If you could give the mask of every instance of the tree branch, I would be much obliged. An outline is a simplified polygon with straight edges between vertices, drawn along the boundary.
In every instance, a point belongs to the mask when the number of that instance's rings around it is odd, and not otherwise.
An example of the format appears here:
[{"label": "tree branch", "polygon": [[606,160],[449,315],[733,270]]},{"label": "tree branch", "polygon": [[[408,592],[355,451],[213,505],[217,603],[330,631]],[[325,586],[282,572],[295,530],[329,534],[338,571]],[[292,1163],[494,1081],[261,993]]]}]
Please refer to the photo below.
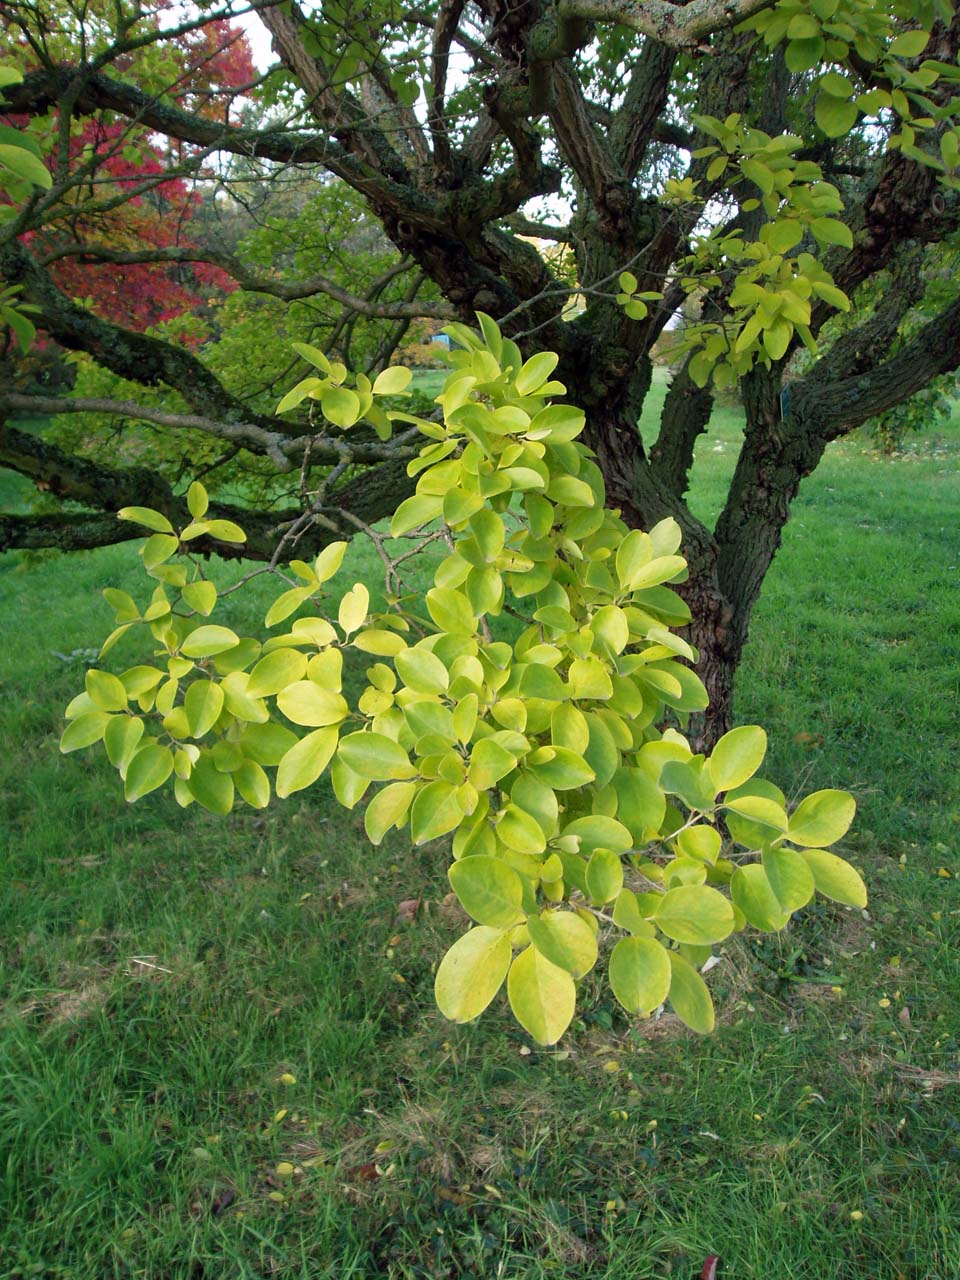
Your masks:
[{"label": "tree branch", "polygon": [[350,463],[365,465],[414,456],[416,450],[392,443],[355,443],[341,437],[327,437],[305,433],[292,438],[280,431],[270,431],[251,422],[235,423],[209,419],[200,415],[180,414],[143,406],[136,402],[102,397],[52,397],[5,392],[0,392],[0,412],[41,415],[96,413],[127,418],[179,430],[198,430],[268,458],[279,472],[290,472],[309,450],[310,461],[318,465],[341,463],[346,458]]},{"label": "tree branch", "polygon": [[788,423],[792,430],[814,429],[826,442],[837,438],[923,389],[933,378],[960,368],[960,302],[959,298],[925,325],[891,358],[856,376],[825,384],[817,376],[816,367],[800,382],[792,384]]},{"label": "tree branch", "polygon": [[[162,512],[178,528],[192,520],[186,503],[157,472],[144,468],[116,469],[74,456],[36,435],[9,426],[0,411],[0,464],[32,480],[39,490],[112,513],[126,506],[146,506]],[[327,495],[331,513],[319,521],[306,523],[295,547],[286,548],[290,555],[313,555],[332,540],[352,537],[356,527],[344,511],[370,525],[390,515],[414,487],[415,481],[406,475],[406,461],[398,457],[368,470]],[[21,547],[53,546],[68,549],[106,545],[144,535],[141,528],[113,517],[83,514],[54,516],[0,517],[0,551]],[[229,504],[210,502],[210,515],[235,521],[247,534],[246,544],[227,543],[205,536],[191,542],[191,548],[203,556],[214,552],[224,558],[241,558],[269,562],[289,529],[304,516],[302,510],[291,508],[277,512],[256,512]]]},{"label": "tree branch", "polygon": [[735,25],[772,4],[775,0],[690,0],[687,4],[673,4],[667,0],[559,0],[558,10],[562,18],[579,18],[597,22],[622,25],[677,50],[699,43],[714,32]]},{"label": "tree branch", "polygon": [[218,267],[236,281],[244,291],[264,293],[289,302],[323,293],[349,309],[370,318],[393,320],[427,318],[447,320],[457,318],[457,311],[448,304],[423,302],[374,303],[351,293],[326,276],[319,274],[300,281],[289,281],[258,276],[235,257],[209,248],[179,246],[137,251],[120,251],[101,245],[68,244],[51,250],[42,260],[42,265],[67,257],[78,257],[86,260],[123,265],[153,262],[189,263],[201,262]]}]

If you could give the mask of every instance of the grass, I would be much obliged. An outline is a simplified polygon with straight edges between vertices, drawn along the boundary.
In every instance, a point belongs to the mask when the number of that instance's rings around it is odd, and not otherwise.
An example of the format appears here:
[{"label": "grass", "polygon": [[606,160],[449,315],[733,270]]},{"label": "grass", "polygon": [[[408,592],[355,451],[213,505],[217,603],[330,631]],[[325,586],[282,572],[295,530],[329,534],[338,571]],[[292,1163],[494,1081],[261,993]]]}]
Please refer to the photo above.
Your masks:
[{"label": "grass", "polygon": [[[633,1027],[588,979],[581,1019],[558,1051],[536,1052],[499,1008],[471,1027],[452,1028],[433,1009],[431,964],[462,927],[444,903],[443,848],[366,847],[356,815],[342,813],[324,790],[220,821],[156,795],[128,808],[103,757],[56,754],[61,714],[109,621],[98,588],[135,584],[135,548],[0,561],[0,612],[7,641],[0,652],[0,820],[5,840],[0,885],[0,1168],[0,1274],[88,1280],[366,1277],[693,1278],[711,1252],[722,1257],[721,1275],[749,1280],[953,1280],[960,1272],[960,1073],[957,714],[960,667],[960,522],[956,518],[960,426],[888,463],[852,442],[833,448],[801,492],[759,607],[741,680],[738,716],[768,726],[774,775],[792,792],[835,784],[855,791],[861,809],[848,848],[872,889],[868,915],[820,906],[805,911],[781,937],[730,950],[711,978],[722,1017],[715,1037],[697,1041],[670,1020]],[[737,415],[722,411],[699,446],[696,507],[714,513],[735,456]],[[265,596],[256,584],[236,620],[254,626]],[[359,545],[350,552],[357,576],[373,581],[376,565]]]}]

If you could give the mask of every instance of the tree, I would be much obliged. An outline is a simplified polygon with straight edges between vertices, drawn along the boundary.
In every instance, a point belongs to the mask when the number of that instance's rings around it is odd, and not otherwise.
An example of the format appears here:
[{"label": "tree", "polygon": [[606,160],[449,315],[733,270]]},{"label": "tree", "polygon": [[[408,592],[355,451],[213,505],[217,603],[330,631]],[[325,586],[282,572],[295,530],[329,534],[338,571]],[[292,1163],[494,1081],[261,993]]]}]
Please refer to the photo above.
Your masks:
[{"label": "tree", "polygon": [[[487,312],[528,356],[544,348],[559,353],[558,377],[585,415],[609,501],[632,529],[674,518],[681,529],[690,578],[681,588],[693,614],[690,634],[711,700],[701,742],[710,746],[729,727],[734,673],[796,490],[831,442],[960,365],[960,300],[954,291],[896,348],[903,321],[925,295],[930,249],[956,235],[958,23],[949,0],[559,0],[522,6],[442,0],[406,9],[392,2],[327,5],[308,15],[295,5],[252,0],[280,62],[247,92],[259,110],[239,106],[235,90],[202,101],[179,92],[164,53],[208,24],[230,18],[227,6],[169,25],[123,4],[91,21],[60,6],[2,4],[24,80],[2,89],[7,111],[32,120],[54,178],[3,223],[0,273],[37,310],[37,325],[111,375],[150,392],[65,399],[0,396],[0,410],[135,416],[175,433],[203,433],[219,450],[257,460],[261,471],[299,474],[309,521],[299,525],[301,556],[388,514],[411,489],[408,440],[381,440],[372,429],[346,446],[334,419],[319,429],[307,415],[277,415],[247,378],[217,373],[214,351],[143,335],[96,315],[61,289],[30,245],[40,231],[60,237],[71,224],[66,210],[120,199],[115,183],[92,197],[81,195],[87,175],[69,133],[87,120],[148,136],[169,165],[156,183],[213,173],[213,157],[236,156],[245,182],[256,172],[328,173],[360,196],[397,252],[394,265],[361,290],[335,269],[304,276],[174,237],[174,244],[121,250],[85,239],[81,260],[207,264],[227,272],[245,293],[289,303],[306,298],[342,309],[317,327],[333,354],[346,329],[378,324],[368,370],[383,368],[412,318],[473,320]],[[0,462],[93,509],[88,513],[4,518],[0,546],[92,546],[130,536],[111,513],[130,504],[185,518],[184,501],[163,475],[80,457],[6,426]],[[714,393],[739,381],[748,424],[725,507],[710,530],[685,503],[696,438],[706,429]],[[651,446],[636,429],[652,379],[651,348],[689,295],[699,300],[700,317],[686,327],[684,365],[671,382],[658,432]],[[286,529],[304,512],[290,502],[278,512],[220,504],[219,513],[247,527],[243,554],[270,561]],[[541,255],[530,238],[549,239],[566,251],[558,258]]]}]

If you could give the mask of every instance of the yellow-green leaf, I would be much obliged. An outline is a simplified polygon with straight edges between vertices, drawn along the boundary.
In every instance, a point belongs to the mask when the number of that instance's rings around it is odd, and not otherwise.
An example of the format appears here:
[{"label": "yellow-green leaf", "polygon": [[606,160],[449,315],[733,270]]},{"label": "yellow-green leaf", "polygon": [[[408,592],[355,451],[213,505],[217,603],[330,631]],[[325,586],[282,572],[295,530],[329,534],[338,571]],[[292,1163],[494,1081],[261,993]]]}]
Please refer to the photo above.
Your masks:
[{"label": "yellow-green leaf", "polygon": [[241,642],[235,632],[226,627],[211,624],[197,627],[181,644],[181,652],[188,657],[201,658],[217,655],[231,649]]},{"label": "yellow-green leaf", "polygon": [[808,864],[800,854],[790,848],[774,847],[763,850],[762,864],[771,888],[784,911],[792,912],[806,905],[813,897],[815,886],[814,876]]},{"label": "yellow-green leaf", "polygon": [[338,612],[338,621],[343,631],[348,635],[358,629],[366,619],[369,607],[369,593],[365,585],[358,582],[350,591],[346,592],[341,600]]},{"label": "yellow-green leaf", "polygon": [[740,786],[755,774],[766,753],[767,739],[764,730],[758,726],[742,726],[734,729],[723,735],[715,745],[709,761],[709,769],[716,792],[722,792]]},{"label": "yellow-green leaf", "polygon": [[791,913],[784,908],[774,892],[763,866],[757,863],[752,863],[737,868],[731,879],[730,888],[733,901],[750,924],[759,929],[774,932],[783,928]]},{"label": "yellow-green leaf", "polygon": [[86,692],[95,706],[103,712],[116,712],[125,710],[128,703],[127,691],[119,678],[113,674],[95,669],[91,669],[86,672],[85,681]]},{"label": "yellow-green leaf", "polygon": [[174,528],[167,517],[152,509],[144,507],[131,506],[120,509],[117,513],[118,519],[140,524],[159,533],[173,534]]},{"label": "yellow-green leaf", "polygon": [[[317,729],[307,735],[288,750],[279,763],[275,784],[276,793],[281,799],[310,785],[324,772],[336,749],[338,740],[338,729],[334,726]],[[271,726],[252,726],[253,729],[266,729]]]},{"label": "yellow-green leaf", "polygon": [[714,1010],[710,994],[704,981],[691,964],[676,952],[671,951],[667,953],[671,968],[671,980],[668,999],[678,1017],[693,1030],[703,1035],[713,1031],[715,1020]]},{"label": "yellow-green leaf", "polygon": [[464,858],[452,864],[447,873],[452,887],[465,911],[479,923],[502,929],[508,928],[524,918],[522,909],[523,885],[518,874],[498,858],[482,855],[477,855]]},{"label": "yellow-green leaf", "polygon": [[217,598],[217,589],[213,581],[199,580],[184,586],[181,593],[184,600],[190,608],[204,616],[209,616],[216,604]]},{"label": "yellow-green leaf", "polygon": [[511,1007],[518,1021],[539,1044],[546,1045],[556,1043],[567,1029],[575,1011],[576,993],[574,981],[570,974],[552,963],[534,947],[530,946],[515,958],[509,972],[508,981],[508,994]]},{"label": "yellow-green leaf", "polygon": [[730,935],[735,926],[734,912],[728,899],[717,890],[704,885],[682,885],[664,894],[654,918],[657,926],[668,936],[679,942],[703,944],[719,941]]},{"label": "yellow-green leaf", "polygon": [[592,854],[586,868],[586,883],[588,895],[594,903],[602,905],[615,899],[619,894],[623,886],[623,871],[620,858],[609,849],[597,848]]},{"label": "yellow-green leaf", "polygon": [[558,967],[568,972],[576,979],[583,976],[592,969],[597,960],[598,950],[595,934],[587,923],[572,911],[548,910],[539,915],[527,915],[527,926],[531,942],[541,954]]},{"label": "yellow-green leaf", "polygon": [[437,779],[423,787],[418,793],[412,805],[410,821],[413,844],[419,845],[447,834],[462,824],[466,818],[458,799],[459,788],[442,779]]},{"label": "yellow-green leaf", "polygon": [[853,820],[856,809],[856,802],[850,794],[839,790],[827,789],[813,793],[805,798],[790,816],[787,828],[787,838],[793,843],[808,847],[821,847],[835,843],[847,832]]},{"label": "yellow-green leaf", "polygon": [[615,997],[628,1012],[646,1016],[665,1001],[671,986],[672,971],[668,953],[660,943],[651,939],[634,937],[620,940],[611,953],[609,965],[609,981]]},{"label": "yellow-green leaf", "polygon": [[409,778],[415,772],[404,749],[395,741],[378,732],[358,731],[348,735],[341,740],[338,753],[348,766],[363,777],[376,781],[383,781]]},{"label": "yellow-green leaf", "polygon": [[301,680],[287,686],[277,694],[277,707],[293,723],[307,727],[321,727],[338,724],[349,715],[349,707],[341,694],[319,686],[311,680]]},{"label": "yellow-green leaf", "polygon": [[260,659],[251,671],[246,690],[246,697],[254,699],[258,699],[276,694],[290,685],[303,679],[307,670],[308,660],[305,654],[293,648],[280,648]]},{"label": "yellow-green leaf", "polygon": [[125,797],[128,802],[133,802],[163,785],[173,770],[173,754],[168,748],[153,744],[145,747],[134,755],[128,764],[125,781]]},{"label": "yellow-green leaf", "polygon": [[199,738],[206,734],[213,726],[220,714],[224,703],[224,692],[219,683],[211,680],[200,680],[191,684],[186,693],[183,704],[192,737]]},{"label": "yellow-green leaf", "polygon": [[409,809],[417,789],[416,782],[398,781],[390,784],[377,793],[368,804],[364,818],[364,824],[367,835],[373,845],[379,845],[387,831],[392,827],[401,825]]},{"label": "yellow-green leaf", "polygon": [[445,954],[438,969],[435,982],[435,998],[441,1014],[458,1023],[469,1022],[481,1014],[499,990],[510,966],[512,952],[508,937],[502,930],[480,925],[462,936]]},{"label": "yellow-green leaf", "polygon": [[803,849],[800,855],[808,865],[813,875],[816,890],[829,899],[861,909],[867,906],[867,890],[862,878],[848,862],[825,850]]},{"label": "yellow-green leaf", "polygon": [[72,719],[62,734],[58,748],[63,754],[87,747],[99,741],[104,737],[105,731],[112,718],[108,713],[100,710],[91,710]]}]

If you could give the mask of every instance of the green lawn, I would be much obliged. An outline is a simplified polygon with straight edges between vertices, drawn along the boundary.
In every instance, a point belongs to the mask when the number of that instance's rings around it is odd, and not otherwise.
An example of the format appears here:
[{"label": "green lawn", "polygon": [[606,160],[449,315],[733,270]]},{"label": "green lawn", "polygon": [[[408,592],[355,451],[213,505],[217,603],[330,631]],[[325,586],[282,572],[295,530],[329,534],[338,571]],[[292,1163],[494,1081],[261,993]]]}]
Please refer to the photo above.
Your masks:
[{"label": "green lawn", "polygon": [[[461,927],[444,906],[443,848],[366,847],[358,817],[339,810],[324,790],[219,821],[158,794],[126,807],[111,768],[95,753],[57,754],[61,715],[110,619],[97,591],[111,583],[139,592],[134,545],[67,557],[0,558],[0,827],[4,848],[0,894],[0,1144],[0,1276],[177,1280],[464,1277],[692,1280],[713,1252],[729,1280],[948,1280],[960,1276],[960,858],[958,687],[960,683],[960,423],[889,463],[853,441],[834,447],[801,492],[757,613],[737,701],[739,719],[764,722],[771,736],[771,773],[791,792],[835,785],[855,791],[861,809],[847,847],[872,889],[867,915],[820,905],[802,913],[783,936],[729,949],[710,979],[722,1018],[716,1035],[700,1041],[666,1018],[633,1027],[588,979],[582,1016],[557,1051],[535,1051],[499,1006],[465,1029],[446,1024],[433,1007],[431,966]],[[714,513],[735,458],[737,415],[723,410],[699,445],[695,508]],[[256,583],[236,617],[254,626],[267,593]],[[349,553],[358,577],[373,580],[375,560],[359,545]],[[421,899],[415,920],[400,903]]]}]

